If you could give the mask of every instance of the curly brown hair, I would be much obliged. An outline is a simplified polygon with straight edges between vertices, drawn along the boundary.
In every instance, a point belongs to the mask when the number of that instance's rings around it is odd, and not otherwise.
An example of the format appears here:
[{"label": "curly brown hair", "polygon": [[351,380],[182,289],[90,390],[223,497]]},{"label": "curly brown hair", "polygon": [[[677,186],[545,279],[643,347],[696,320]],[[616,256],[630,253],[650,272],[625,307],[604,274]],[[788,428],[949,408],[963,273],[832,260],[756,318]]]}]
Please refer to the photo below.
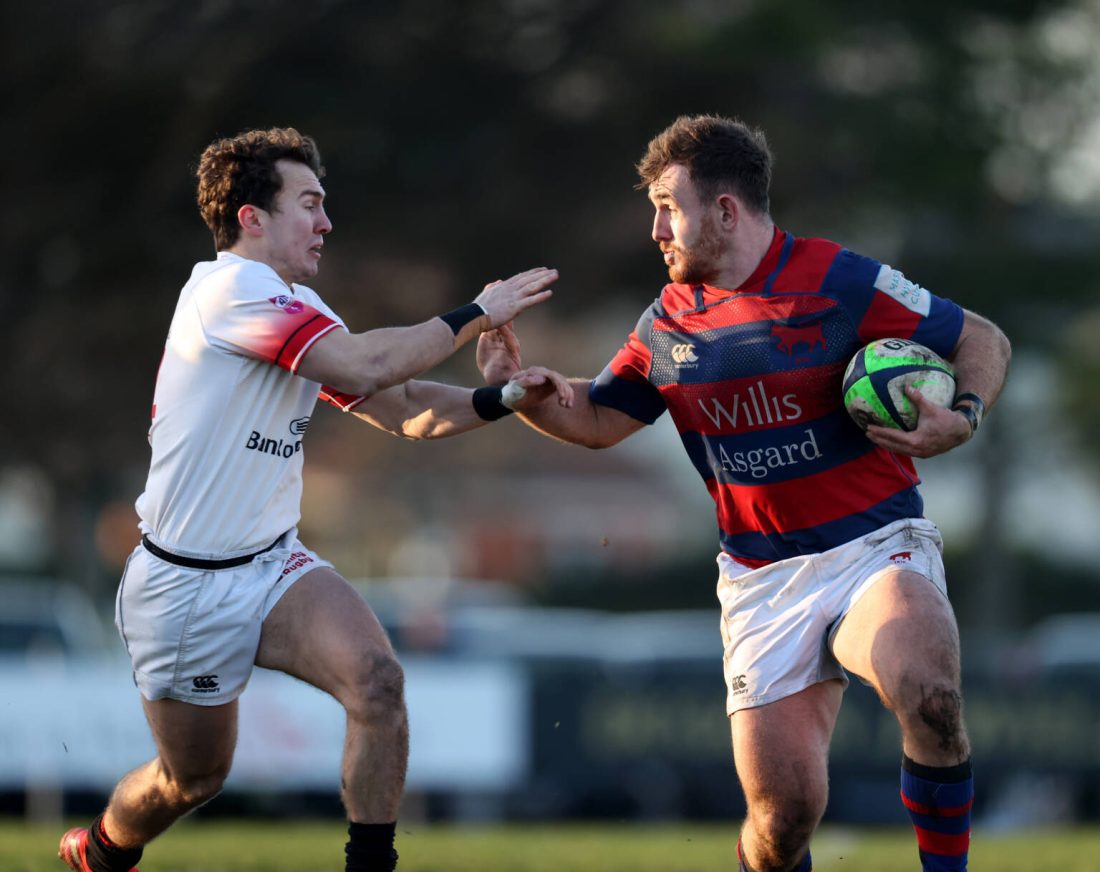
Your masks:
[{"label": "curly brown hair", "polygon": [[680,164],[686,167],[700,194],[705,197],[714,196],[724,191],[731,191],[742,198],[747,205],[763,214],[768,214],[772,159],[765,135],[761,130],[751,128],[740,120],[711,115],[680,116],[650,141],[644,155],[636,166],[641,181],[637,188],[644,189],[653,184],[671,164]]},{"label": "curly brown hair", "polygon": [[306,165],[320,178],[325,174],[319,151],[312,137],[302,135],[295,128],[273,128],[266,130],[249,130],[235,137],[220,139],[210,144],[202,153],[196,173],[198,181],[197,200],[203,219],[213,234],[218,252],[231,247],[239,240],[240,227],[237,217],[238,210],[247,203],[270,212],[283,184],[275,163],[283,159],[296,161]]}]

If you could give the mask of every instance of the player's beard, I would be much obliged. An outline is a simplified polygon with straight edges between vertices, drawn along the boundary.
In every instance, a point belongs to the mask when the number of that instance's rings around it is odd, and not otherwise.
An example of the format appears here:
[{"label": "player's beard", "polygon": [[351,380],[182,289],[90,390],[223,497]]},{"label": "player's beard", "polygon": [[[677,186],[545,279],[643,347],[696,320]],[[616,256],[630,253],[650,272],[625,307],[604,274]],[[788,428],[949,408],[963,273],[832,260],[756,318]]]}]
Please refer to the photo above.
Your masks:
[{"label": "player's beard", "polygon": [[711,216],[705,215],[701,224],[699,237],[696,243],[689,248],[676,247],[676,261],[669,266],[669,275],[673,282],[691,285],[710,283],[717,277],[721,256],[724,251],[725,242],[717,230]]}]

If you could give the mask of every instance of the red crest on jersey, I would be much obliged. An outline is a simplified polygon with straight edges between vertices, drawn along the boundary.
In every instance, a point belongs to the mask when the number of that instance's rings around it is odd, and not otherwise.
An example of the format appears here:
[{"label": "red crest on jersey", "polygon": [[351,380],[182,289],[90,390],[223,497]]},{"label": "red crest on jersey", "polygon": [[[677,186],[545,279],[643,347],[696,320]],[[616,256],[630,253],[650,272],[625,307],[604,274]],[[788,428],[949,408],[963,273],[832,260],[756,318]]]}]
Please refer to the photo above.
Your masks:
[{"label": "red crest on jersey", "polygon": [[778,340],[777,345],[778,350],[791,356],[795,354],[796,347],[804,344],[810,352],[818,345],[823,349],[827,348],[822,326],[820,322],[815,324],[802,326],[791,326],[777,323],[772,325],[771,330],[772,337]]}]

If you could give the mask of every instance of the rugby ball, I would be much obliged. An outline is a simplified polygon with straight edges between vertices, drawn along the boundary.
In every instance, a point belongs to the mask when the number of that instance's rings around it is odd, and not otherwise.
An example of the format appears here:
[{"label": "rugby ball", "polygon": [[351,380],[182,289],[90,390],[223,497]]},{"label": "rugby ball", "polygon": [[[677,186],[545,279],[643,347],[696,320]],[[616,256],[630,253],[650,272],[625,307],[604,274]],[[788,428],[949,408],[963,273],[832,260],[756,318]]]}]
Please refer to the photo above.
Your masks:
[{"label": "rugby ball", "polygon": [[871,424],[909,431],[916,428],[918,411],[905,393],[905,387],[916,387],[926,399],[942,407],[949,407],[955,398],[956,385],[953,367],[932,350],[909,339],[889,338],[873,341],[858,351],[848,364],[843,381],[843,402],[848,412],[857,425],[864,430]]}]

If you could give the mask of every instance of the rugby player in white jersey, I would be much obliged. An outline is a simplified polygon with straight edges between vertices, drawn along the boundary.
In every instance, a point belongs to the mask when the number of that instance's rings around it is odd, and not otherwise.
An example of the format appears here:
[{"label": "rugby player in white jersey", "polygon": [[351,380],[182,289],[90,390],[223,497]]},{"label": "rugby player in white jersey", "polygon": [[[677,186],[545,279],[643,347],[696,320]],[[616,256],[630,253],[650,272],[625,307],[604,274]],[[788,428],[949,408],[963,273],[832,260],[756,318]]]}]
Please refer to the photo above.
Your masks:
[{"label": "rugby player in white jersey", "polygon": [[[217,260],[197,264],[177,303],[156,383],[150,439],[153,455],[145,491],[137,501],[142,540],[128,560],[117,596],[116,623],[127,648],[158,756],[121,778],[105,810],[88,826],[69,830],[62,839],[58,856],[77,872],[124,872],[134,869],[144,846],[182,816],[217,795],[230,769],[237,737],[238,699],[255,664],[285,672],[328,692],[346,708],[346,730],[340,792],[349,818],[346,872],[395,869],[394,830],[405,777],[409,739],[401,668],[386,634],[368,605],[335,570],[298,540],[304,436],[318,396],[380,428],[413,439],[444,437],[470,430],[522,406],[522,387],[556,391],[563,405],[573,400],[568,382],[556,373],[518,379],[516,385],[474,390],[413,379],[470,340],[549,298],[556,271],[540,267],[489,285],[468,305],[415,325],[353,334],[315,292],[300,284],[315,277],[331,224],[325,212],[320,155],[313,140],[290,128],[248,132],[209,145],[198,167],[198,203],[217,245]],[[513,353],[495,346],[488,355]]]}]

